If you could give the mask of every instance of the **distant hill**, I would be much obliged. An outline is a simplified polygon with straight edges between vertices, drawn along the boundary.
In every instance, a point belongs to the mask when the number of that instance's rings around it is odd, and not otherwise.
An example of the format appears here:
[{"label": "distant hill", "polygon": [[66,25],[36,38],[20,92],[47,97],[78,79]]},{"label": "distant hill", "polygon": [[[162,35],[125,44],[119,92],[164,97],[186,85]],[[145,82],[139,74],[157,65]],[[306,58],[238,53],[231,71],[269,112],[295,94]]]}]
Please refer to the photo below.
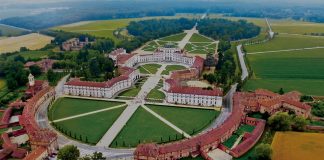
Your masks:
[{"label": "distant hill", "polygon": [[31,31],[29,30],[15,27],[2,24],[0,24],[0,36],[9,37],[14,36],[18,36],[30,33]]}]

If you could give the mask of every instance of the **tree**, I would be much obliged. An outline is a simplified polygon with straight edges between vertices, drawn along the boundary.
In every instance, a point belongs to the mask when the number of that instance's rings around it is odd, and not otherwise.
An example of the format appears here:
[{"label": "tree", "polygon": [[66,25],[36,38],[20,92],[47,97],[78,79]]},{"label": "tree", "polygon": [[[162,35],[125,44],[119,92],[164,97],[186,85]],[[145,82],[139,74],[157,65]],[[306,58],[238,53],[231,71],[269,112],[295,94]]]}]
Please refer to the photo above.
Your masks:
[{"label": "tree", "polygon": [[293,119],[293,124],[292,126],[293,130],[298,131],[305,131],[306,127],[306,126],[308,123],[308,121],[304,118],[300,116],[295,116]]},{"label": "tree", "polygon": [[255,151],[253,155],[254,159],[259,160],[271,160],[271,152],[272,154],[271,146],[268,144],[260,143],[262,144],[257,145],[255,149]]},{"label": "tree", "polygon": [[19,56],[14,57],[14,61],[16,62],[20,62],[25,63],[26,61],[24,57],[20,55],[17,55]]},{"label": "tree", "polygon": [[77,147],[73,145],[69,145],[65,146],[59,150],[58,155],[58,159],[61,160],[77,160],[79,158],[80,154],[80,153]]},{"label": "tree", "polygon": [[285,94],[284,93],[284,92],[283,88],[280,88],[278,93],[281,95]]},{"label": "tree", "polygon": [[94,152],[92,156],[91,157],[92,160],[106,160],[106,156],[105,158],[101,152]]},{"label": "tree", "polygon": [[89,66],[90,72],[93,77],[99,77],[100,73],[99,63],[98,63],[97,59],[94,58],[90,60]]},{"label": "tree", "polygon": [[218,82],[217,81],[216,75],[212,73],[206,75],[206,80],[211,84]]},{"label": "tree", "polygon": [[210,68],[211,67],[215,66],[216,62],[215,63],[215,59],[213,55],[214,54],[208,53],[205,60],[204,65]]},{"label": "tree", "polygon": [[37,76],[41,75],[42,72],[40,67],[36,65],[33,65],[29,67],[30,72],[32,75]]},{"label": "tree", "polygon": [[279,112],[274,115],[273,115],[269,118],[268,123],[270,126],[272,130],[277,131],[287,131],[291,130],[292,120],[291,116],[286,112]]},{"label": "tree", "polygon": [[26,47],[20,47],[20,52],[23,52],[28,51],[30,50]]},{"label": "tree", "polygon": [[47,73],[47,80],[50,82],[54,82],[56,78],[56,76],[52,69],[49,69]]}]

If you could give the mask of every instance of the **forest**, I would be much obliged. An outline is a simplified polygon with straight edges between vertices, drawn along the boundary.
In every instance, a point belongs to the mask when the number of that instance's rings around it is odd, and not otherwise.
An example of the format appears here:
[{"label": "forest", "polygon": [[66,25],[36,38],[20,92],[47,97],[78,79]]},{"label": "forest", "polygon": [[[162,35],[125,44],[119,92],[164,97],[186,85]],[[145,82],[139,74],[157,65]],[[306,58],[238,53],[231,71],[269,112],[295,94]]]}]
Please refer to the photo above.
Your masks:
[{"label": "forest", "polygon": [[236,21],[232,21],[224,19],[204,19],[200,21],[199,22],[198,29],[201,34],[208,36],[214,39],[220,39],[231,40],[231,41],[235,40],[251,38],[256,36],[260,33],[261,27],[257,26],[252,23],[248,23],[247,21],[243,20]]}]

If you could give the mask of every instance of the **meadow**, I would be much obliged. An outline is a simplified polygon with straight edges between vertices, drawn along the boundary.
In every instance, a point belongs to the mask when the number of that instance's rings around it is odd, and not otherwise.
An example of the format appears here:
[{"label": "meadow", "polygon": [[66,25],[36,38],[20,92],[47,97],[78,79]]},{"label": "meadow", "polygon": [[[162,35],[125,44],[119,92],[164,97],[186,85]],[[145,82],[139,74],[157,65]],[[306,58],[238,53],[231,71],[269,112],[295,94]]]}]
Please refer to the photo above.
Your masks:
[{"label": "meadow", "polygon": [[215,110],[209,109],[205,109],[185,108],[168,106],[154,105],[145,105],[148,107],[158,114],[166,119],[187,133],[191,135],[195,134],[199,132],[208,126],[213,120],[217,118],[220,113],[220,112]]},{"label": "meadow", "polygon": [[322,73],[324,69],[324,64],[322,63],[324,59],[324,49],[312,49],[314,50],[293,51],[287,52],[269,53],[253,54],[246,56],[252,69],[254,74],[244,87],[245,90],[253,90],[259,88],[264,88],[269,89],[273,91],[278,91],[281,87],[286,91],[297,90],[305,94],[316,95],[324,95],[324,75],[320,73]]},{"label": "meadow", "polygon": [[115,42],[119,42],[120,40],[114,35],[114,31],[118,29],[127,27],[127,26],[131,21],[135,21],[153,19],[157,19],[166,18],[168,19],[186,17],[190,18],[193,16],[189,15],[178,15],[176,16],[165,16],[151,17],[137,18],[119,19],[109,20],[91,21],[87,21],[69,24],[68,25],[64,25],[52,28],[54,30],[61,30],[69,32],[86,33],[98,37],[110,38],[114,40]]},{"label": "meadow", "polygon": [[271,147],[273,151],[272,158],[274,160],[280,160],[301,159],[323,160],[324,140],[324,134],[318,133],[312,133],[292,132],[276,132]]},{"label": "meadow", "polygon": [[22,35],[24,36],[13,37],[2,39],[0,41],[0,54],[3,53],[18,51],[19,51],[21,47],[26,47],[31,50],[34,50],[42,48],[46,45],[50,43],[53,38],[51,37],[35,33],[30,33],[32,34]]},{"label": "meadow", "polygon": [[139,107],[135,113],[134,113],[130,119],[111,144],[110,147],[116,148],[135,147],[140,143],[145,143],[154,142],[159,143],[168,142],[170,138],[170,140],[175,140],[177,134],[177,140],[181,139],[181,135],[170,127],[165,124],[157,118],[151,114],[141,107]]},{"label": "meadow", "polygon": [[296,49],[314,47],[320,47],[318,46],[324,47],[324,37],[314,37],[299,35],[298,35],[279,34],[273,39],[265,43],[257,44],[253,45],[245,46],[245,48],[247,51],[247,53],[256,52],[273,51],[277,50]]}]

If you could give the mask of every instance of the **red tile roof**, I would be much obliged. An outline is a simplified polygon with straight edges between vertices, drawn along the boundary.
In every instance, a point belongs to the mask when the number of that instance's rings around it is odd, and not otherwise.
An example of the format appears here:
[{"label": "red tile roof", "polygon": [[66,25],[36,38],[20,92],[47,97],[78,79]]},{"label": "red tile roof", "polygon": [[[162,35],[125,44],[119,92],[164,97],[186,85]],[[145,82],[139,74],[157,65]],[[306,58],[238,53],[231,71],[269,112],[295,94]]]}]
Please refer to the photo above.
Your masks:
[{"label": "red tile roof", "polygon": [[209,90],[198,87],[186,87],[176,86],[172,86],[169,90],[168,92],[172,93],[189,94],[199,95],[214,96],[222,96],[223,94],[222,90],[218,88],[217,89]]}]

